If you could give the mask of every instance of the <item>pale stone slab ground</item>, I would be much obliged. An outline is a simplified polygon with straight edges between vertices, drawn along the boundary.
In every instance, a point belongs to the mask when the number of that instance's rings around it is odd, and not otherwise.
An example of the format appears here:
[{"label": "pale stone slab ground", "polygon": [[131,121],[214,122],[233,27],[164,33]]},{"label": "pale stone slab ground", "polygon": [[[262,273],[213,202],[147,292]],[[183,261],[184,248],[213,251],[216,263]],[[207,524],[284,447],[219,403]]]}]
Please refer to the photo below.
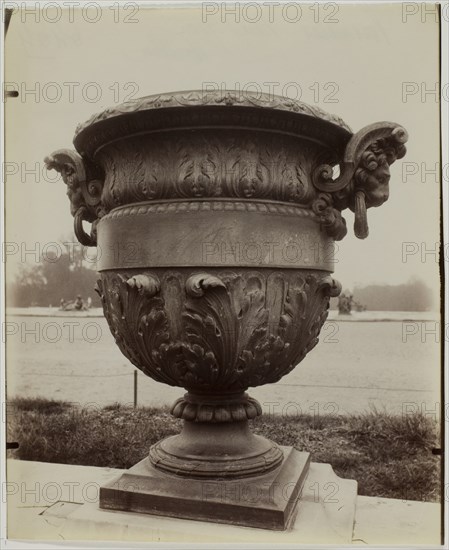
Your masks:
[{"label": "pale stone slab ground", "polygon": [[[158,542],[215,542],[323,544],[347,544],[351,542],[355,545],[440,545],[440,504],[367,497],[355,497],[356,485],[354,481],[338,478],[329,465],[312,463],[294,527],[290,532],[278,532],[137,514],[99,510],[98,505],[99,486],[119,476],[122,470],[103,468],[8,460],[8,537],[12,539],[57,540],[82,539]],[[355,523],[353,528],[355,506]]]}]

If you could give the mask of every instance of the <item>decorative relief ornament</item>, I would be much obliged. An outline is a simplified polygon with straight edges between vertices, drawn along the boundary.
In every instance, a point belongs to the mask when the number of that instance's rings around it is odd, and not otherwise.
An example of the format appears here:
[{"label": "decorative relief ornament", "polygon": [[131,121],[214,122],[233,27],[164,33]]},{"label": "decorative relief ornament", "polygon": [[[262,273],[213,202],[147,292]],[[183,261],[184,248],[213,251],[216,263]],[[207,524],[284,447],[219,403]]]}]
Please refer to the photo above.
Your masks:
[{"label": "decorative relief ornament", "polygon": [[[368,236],[367,209],[381,205],[389,196],[390,166],[405,154],[406,131],[397,124],[385,122],[370,125],[354,134],[341,119],[298,101],[273,96],[195,91],[154,95],[108,109],[78,127],[74,141],[76,151],[58,150],[45,159],[48,168],[59,171],[67,187],[77,237],[83,245],[100,247],[98,291],[110,330],[120,350],[134,366],[158,382],[184,388],[188,392],[173,403],[172,414],[185,422],[181,433],[152,445],[148,457],[100,491],[100,507],[223,522],[282,530],[290,525],[310,461],[307,453],[280,446],[251,432],[248,422],[263,412],[260,405],[246,393],[248,388],[274,383],[293,370],[316,345],[328,312],[330,298],[338,295],[342,287],[332,279],[334,241],[342,240],[348,231],[342,213],[347,208],[355,212],[355,235],[360,238]],[[219,492],[230,479],[242,490],[250,485],[260,490],[260,498],[248,507]],[[217,496],[205,503],[202,495],[203,479],[217,484]],[[276,486],[291,483],[293,501],[272,496]],[[93,224],[88,234],[82,222]]]}]

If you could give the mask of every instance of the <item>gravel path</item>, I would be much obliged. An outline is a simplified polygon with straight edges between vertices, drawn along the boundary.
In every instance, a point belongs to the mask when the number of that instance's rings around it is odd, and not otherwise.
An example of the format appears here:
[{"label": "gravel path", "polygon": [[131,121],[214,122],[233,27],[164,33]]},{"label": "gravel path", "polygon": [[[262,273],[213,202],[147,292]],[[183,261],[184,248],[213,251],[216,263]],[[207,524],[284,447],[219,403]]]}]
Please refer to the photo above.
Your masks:
[{"label": "gravel path", "polygon": [[[406,413],[419,409],[431,415],[440,399],[440,347],[437,322],[429,320],[432,316],[425,314],[407,314],[407,319],[426,319],[421,321],[381,321],[349,322],[330,319],[323,328],[318,345],[295,370],[276,384],[250,389],[251,395],[260,401],[266,413],[285,414],[312,413],[317,415],[361,412],[373,406],[396,413]],[[114,402],[133,403],[133,373],[135,369],[122,355],[115,344],[104,319],[88,317],[26,317],[13,315],[8,317],[5,327],[10,334],[7,341],[7,386],[8,396],[44,397],[71,401],[86,406],[101,406]],[[155,382],[138,372],[138,402],[143,405],[156,406],[170,404],[183,393],[183,388],[174,388]]]}]

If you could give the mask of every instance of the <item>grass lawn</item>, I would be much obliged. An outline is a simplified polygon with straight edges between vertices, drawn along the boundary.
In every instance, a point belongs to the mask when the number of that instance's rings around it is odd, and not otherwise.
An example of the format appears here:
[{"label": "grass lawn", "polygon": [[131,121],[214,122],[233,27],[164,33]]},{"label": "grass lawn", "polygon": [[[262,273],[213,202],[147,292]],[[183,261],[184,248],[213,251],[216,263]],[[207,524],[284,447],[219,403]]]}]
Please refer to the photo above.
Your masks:
[{"label": "grass lawn", "polygon": [[[311,453],[313,462],[329,462],[340,477],[358,480],[358,495],[428,501],[440,501],[440,457],[432,455],[432,449],[439,446],[438,426],[435,421],[420,414],[393,416],[383,412],[375,411],[361,415],[341,416],[320,416],[306,415],[287,417],[263,415],[252,422],[253,431],[271,439],[279,444],[292,446]],[[7,404],[7,442],[19,442],[19,449],[7,452],[11,458],[57,463],[128,468],[146,456],[151,445],[160,439],[179,432],[182,422],[173,418],[167,409],[143,408],[132,408],[116,405],[100,408],[77,408],[65,402],[40,399],[15,399]]]}]

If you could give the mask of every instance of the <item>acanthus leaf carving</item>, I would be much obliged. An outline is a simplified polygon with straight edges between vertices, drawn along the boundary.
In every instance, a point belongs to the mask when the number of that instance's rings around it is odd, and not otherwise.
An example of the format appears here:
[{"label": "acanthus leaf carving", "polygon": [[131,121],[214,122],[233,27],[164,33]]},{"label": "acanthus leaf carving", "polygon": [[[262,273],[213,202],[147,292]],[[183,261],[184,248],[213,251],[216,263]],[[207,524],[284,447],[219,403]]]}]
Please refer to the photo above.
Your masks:
[{"label": "acanthus leaf carving", "polygon": [[[190,391],[237,392],[247,388],[276,381],[296,366],[316,344],[320,328],[326,319],[329,296],[338,294],[340,288],[329,278],[317,273],[291,274],[273,273],[268,284],[268,275],[262,272],[217,272],[189,273],[178,271],[160,281],[156,274],[149,272],[134,274],[103,274],[99,286],[106,318],[121,350],[138,368],[156,380],[185,387]],[[179,327],[175,329],[168,320],[174,317],[179,321]],[[184,280],[185,293],[174,283]],[[182,293],[173,300],[168,297],[174,293]],[[268,304],[276,304],[275,312]]]},{"label": "acanthus leaf carving", "polygon": [[155,138],[149,136],[143,144],[141,139],[133,138],[109,144],[98,153],[97,160],[103,167],[106,177],[102,198],[106,212],[121,205],[164,199],[197,199],[225,198],[278,200],[308,206],[317,193],[310,181],[309,157],[314,158],[317,146],[300,142],[300,146],[283,136],[256,136],[246,133],[237,136],[231,133],[220,136],[174,135]]},{"label": "acanthus leaf carving", "polygon": [[189,384],[194,384],[199,380],[214,385],[226,381],[227,375],[231,372],[233,359],[235,352],[238,327],[236,316],[232,314],[231,296],[224,282],[217,276],[205,273],[200,273],[188,277],[185,284],[187,294],[193,298],[187,298],[182,316],[185,326],[185,332],[189,343],[196,354],[201,360],[198,365],[193,365],[194,372],[191,373]]},{"label": "acanthus leaf carving", "polygon": [[162,298],[158,295],[160,291],[160,282],[156,276],[148,274],[137,274],[130,277],[119,273],[97,281],[96,290],[102,301],[104,313],[113,336],[122,353],[138,368],[156,380],[173,385],[172,381],[166,373],[163,364],[158,364],[154,357],[155,350],[159,349],[169,342],[169,328]]},{"label": "acanthus leaf carving", "polygon": [[220,178],[217,172],[220,162],[220,151],[218,145],[213,143],[202,142],[201,148],[202,154],[198,154],[198,151],[193,150],[189,142],[181,140],[176,144],[177,159],[181,159],[175,163],[173,177],[175,196],[185,198],[189,197],[191,198],[212,197],[220,195]]},{"label": "acanthus leaf carving", "polygon": [[213,275],[206,273],[198,273],[188,278],[185,285],[187,293],[194,297],[198,297],[203,296],[206,289],[208,288],[219,287],[226,288],[225,284],[217,277]]}]

